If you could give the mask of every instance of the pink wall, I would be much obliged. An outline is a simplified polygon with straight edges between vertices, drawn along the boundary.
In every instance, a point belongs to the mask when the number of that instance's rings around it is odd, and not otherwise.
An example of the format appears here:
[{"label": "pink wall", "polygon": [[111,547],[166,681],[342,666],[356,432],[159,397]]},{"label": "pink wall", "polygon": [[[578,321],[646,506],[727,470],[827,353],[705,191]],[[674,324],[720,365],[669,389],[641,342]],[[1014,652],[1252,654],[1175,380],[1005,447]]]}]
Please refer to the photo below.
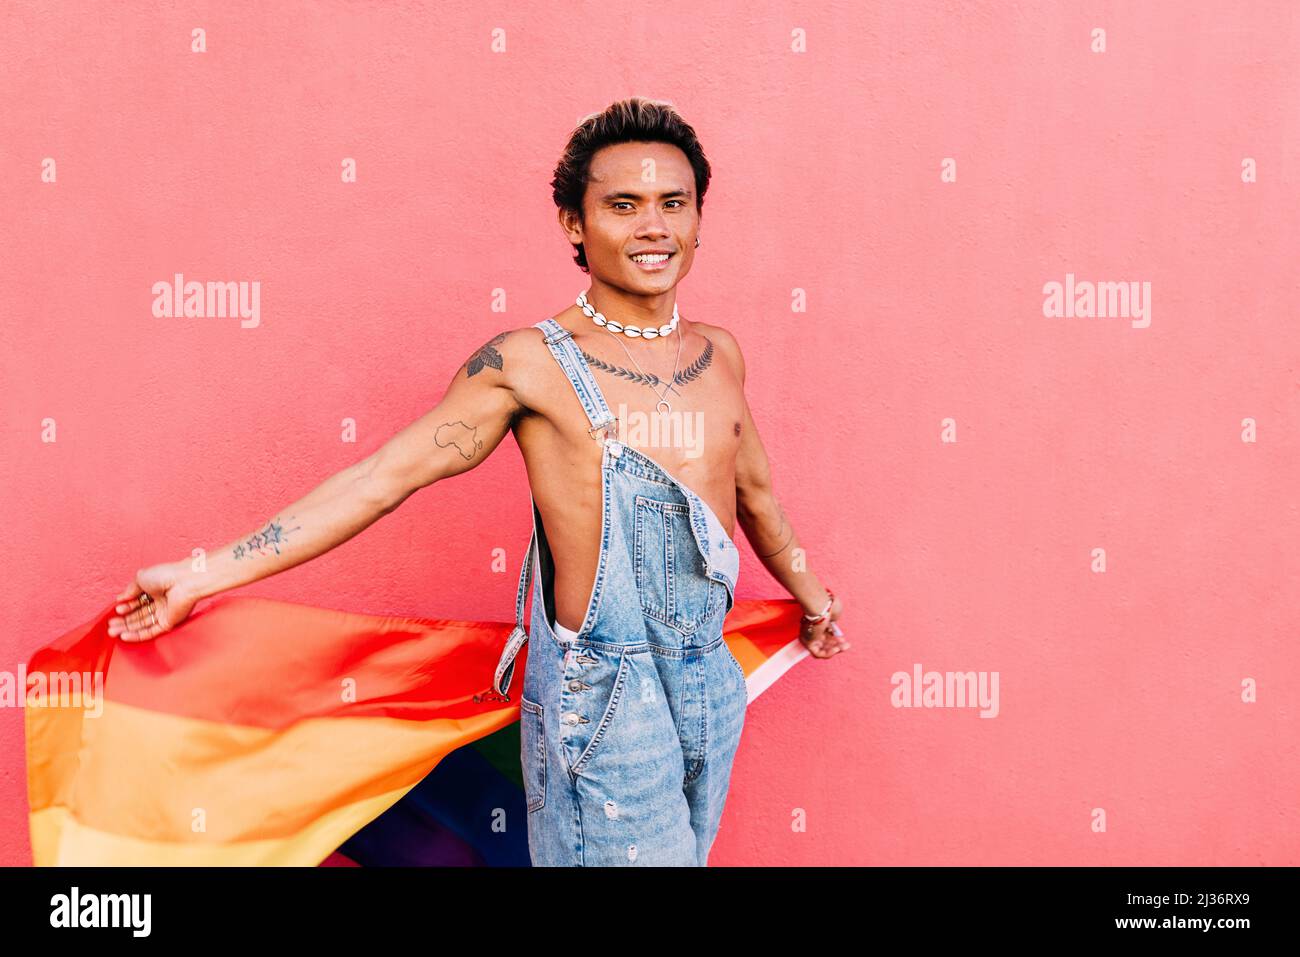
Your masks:
[{"label": "pink wall", "polygon": [[[586,287],[556,223],[547,182],[575,118],[633,93],[673,100],[698,130],[715,170],[695,269],[679,291],[683,312],[733,329],[748,353],[750,402],[772,458],[778,491],[821,576],[844,597],[853,651],[829,662],[805,660],[752,707],[714,864],[1297,864],[1297,474],[1300,416],[1296,354],[1300,21],[1291,2],[1250,3],[890,4],[579,4],[567,16],[514,5],[179,3],[143,16],[110,5],[6,3],[0,13],[0,151],[3,483],[9,520],[0,544],[4,669],[110,601],[136,567],[227,543],[436,404],[457,364],[495,331],[552,315]],[[492,548],[505,548],[513,569],[528,538],[528,498],[520,454],[510,437],[482,468],[425,491],[344,547],[246,591],[365,612],[508,620],[515,575],[491,572]],[[261,323],[153,318],[151,284],[179,272],[196,279],[261,282]],[[999,673],[1000,713],[893,707],[891,674],[923,668]],[[1076,279],[1151,283],[1151,320],[1044,317],[1044,283]],[[28,863],[21,710],[0,712],[0,864]],[[740,598],[779,592],[744,543]],[[342,158],[357,159],[359,182],[340,183]],[[207,53],[190,53],[191,28],[206,29]],[[347,417],[359,424],[356,444],[339,440]],[[806,290],[808,312],[791,312],[793,289]],[[495,289],[507,291],[508,313],[490,311]],[[44,158],[56,160],[57,183],[41,182]],[[956,160],[957,182],[940,181],[944,158]],[[1244,158],[1257,162],[1258,182],[1242,182]],[[40,441],[45,418],[56,420],[57,442]]]}]

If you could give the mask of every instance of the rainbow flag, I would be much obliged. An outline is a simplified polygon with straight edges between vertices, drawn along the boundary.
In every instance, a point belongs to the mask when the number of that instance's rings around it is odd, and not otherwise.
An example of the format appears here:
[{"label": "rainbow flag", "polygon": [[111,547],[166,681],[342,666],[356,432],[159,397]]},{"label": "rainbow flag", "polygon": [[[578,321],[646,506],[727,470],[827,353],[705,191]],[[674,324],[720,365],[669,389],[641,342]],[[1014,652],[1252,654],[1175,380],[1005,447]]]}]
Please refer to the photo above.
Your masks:
[{"label": "rainbow flag", "polygon": [[[513,623],[363,615],[256,597],[224,596],[154,641],[128,644],[106,634],[115,603],[33,655],[17,692],[23,696],[31,841],[35,865],[459,865],[476,866],[529,865],[519,745],[517,693],[508,702],[491,690],[493,672]],[[737,601],[725,620],[725,638],[747,674],[751,702],[807,653],[797,636],[800,607],[791,599]],[[515,688],[522,687],[528,644],[517,658]]]}]

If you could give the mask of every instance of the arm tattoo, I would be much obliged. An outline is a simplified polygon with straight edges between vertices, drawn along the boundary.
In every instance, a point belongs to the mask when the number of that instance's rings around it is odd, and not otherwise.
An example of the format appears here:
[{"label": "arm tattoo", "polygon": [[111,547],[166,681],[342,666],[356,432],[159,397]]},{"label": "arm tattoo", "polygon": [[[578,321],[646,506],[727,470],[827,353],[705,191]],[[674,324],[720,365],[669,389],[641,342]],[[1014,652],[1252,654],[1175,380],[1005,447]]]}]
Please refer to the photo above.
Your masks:
[{"label": "arm tattoo", "polygon": [[286,542],[288,532],[300,530],[301,526],[296,526],[291,529],[285,529],[278,519],[273,519],[260,531],[255,533],[245,541],[235,546],[233,553],[233,559],[240,560],[264,553],[266,548],[273,548],[276,554],[281,554],[280,544]]},{"label": "arm tattoo", "polygon": [[[785,549],[789,544],[793,537],[794,532],[792,526],[790,532],[782,546],[773,552],[758,556],[761,558],[767,558],[772,557]],[[778,501],[778,511],[781,517],[781,526],[777,534],[779,535],[781,530],[786,528],[786,520],[783,511]]]},{"label": "arm tattoo", "polygon": [[507,334],[502,332],[478,348],[469,358],[466,363],[466,369],[467,377],[471,377],[486,367],[491,367],[499,371],[503,369],[503,358],[501,354],[494,346],[504,340]]},{"label": "arm tattoo", "polygon": [[[588,363],[594,367],[632,381],[653,386],[661,385],[662,379],[653,373],[644,373],[611,364],[580,350]],[[677,385],[683,385],[699,377],[711,363],[714,349],[712,341],[706,338],[707,345],[699,357],[687,367],[674,375],[673,382]]]},{"label": "arm tattoo", "polygon": [[482,447],[483,443],[477,436],[477,427],[470,426],[459,419],[454,422],[442,423],[435,432],[435,442],[440,448],[453,447],[467,460],[471,459]]}]

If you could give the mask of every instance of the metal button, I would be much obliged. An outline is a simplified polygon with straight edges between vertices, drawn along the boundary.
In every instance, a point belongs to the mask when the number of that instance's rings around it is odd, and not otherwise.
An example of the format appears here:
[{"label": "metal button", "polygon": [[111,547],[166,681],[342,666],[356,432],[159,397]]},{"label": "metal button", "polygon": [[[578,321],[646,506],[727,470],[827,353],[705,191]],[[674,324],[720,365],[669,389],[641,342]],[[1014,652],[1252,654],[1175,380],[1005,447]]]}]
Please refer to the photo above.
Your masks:
[{"label": "metal button", "polygon": [[575,679],[568,684],[569,690],[577,692],[582,690],[584,684],[579,680]]},{"label": "metal button", "polygon": [[573,712],[564,714],[562,719],[566,724],[571,725],[577,724],[579,720],[579,716]]}]

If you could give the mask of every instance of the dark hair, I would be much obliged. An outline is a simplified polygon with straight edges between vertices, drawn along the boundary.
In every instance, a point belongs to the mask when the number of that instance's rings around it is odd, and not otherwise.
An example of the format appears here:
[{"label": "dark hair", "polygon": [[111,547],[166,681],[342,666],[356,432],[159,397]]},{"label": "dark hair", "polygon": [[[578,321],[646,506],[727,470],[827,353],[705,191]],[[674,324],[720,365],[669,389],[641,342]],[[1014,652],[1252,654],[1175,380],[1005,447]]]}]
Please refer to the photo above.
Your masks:
[{"label": "dark hair", "polygon": [[[710,176],[710,167],[694,130],[668,102],[632,97],[612,104],[603,111],[587,116],[573,132],[558,164],[552,181],[553,197],[557,207],[574,211],[583,220],[582,202],[587,188],[591,159],[600,148],[624,142],[663,142],[679,147],[686,155],[694,171],[697,212],[701,211]],[[589,271],[583,244],[576,245],[575,263],[585,272]]]}]

